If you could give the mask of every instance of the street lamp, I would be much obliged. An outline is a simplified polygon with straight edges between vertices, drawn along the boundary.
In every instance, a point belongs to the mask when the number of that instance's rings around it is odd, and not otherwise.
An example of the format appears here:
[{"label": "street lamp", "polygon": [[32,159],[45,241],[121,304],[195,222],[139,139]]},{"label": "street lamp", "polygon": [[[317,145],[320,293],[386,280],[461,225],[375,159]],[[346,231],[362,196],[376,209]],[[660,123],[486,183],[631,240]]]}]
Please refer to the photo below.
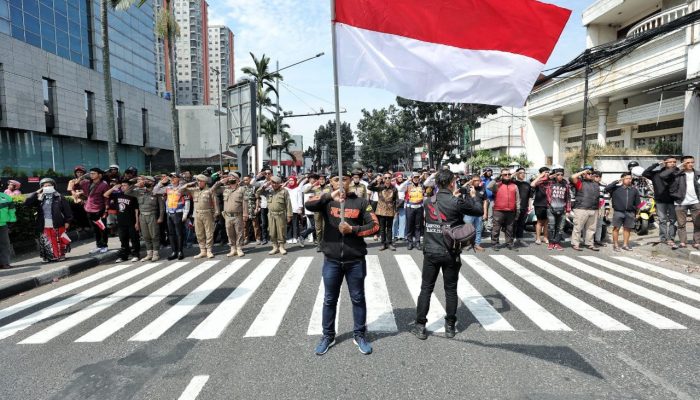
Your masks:
[{"label": "street lamp", "polygon": [[221,83],[220,76],[220,69],[213,67],[209,69],[217,75],[217,81],[218,103],[218,107],[217,111],[218,115],[218,124],[219,146],[219,155],[220,171],[223,171],[223,152],[221,132],[221,111],[222,97],[221,88],[220,81]]}]

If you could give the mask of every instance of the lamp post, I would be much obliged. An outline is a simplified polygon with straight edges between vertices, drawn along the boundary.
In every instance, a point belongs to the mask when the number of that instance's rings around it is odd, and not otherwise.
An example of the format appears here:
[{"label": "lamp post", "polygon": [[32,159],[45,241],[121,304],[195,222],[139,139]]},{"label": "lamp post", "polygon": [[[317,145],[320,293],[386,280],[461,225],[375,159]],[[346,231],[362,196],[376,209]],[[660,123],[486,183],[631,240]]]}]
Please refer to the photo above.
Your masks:
[{"label": "lamp post", "polygon": [[218,116],[218,125],[219,147],[219,157],[220,171],[223,171],[223,157],[222,152],[223,152],[221,132],[221,111],[222,97],[221,88],[220,81],[221,83],[220,76],[220,70],[214,67],[210,67],[210,70],[216,74],[217,78],[218,106],[217,112]]}]

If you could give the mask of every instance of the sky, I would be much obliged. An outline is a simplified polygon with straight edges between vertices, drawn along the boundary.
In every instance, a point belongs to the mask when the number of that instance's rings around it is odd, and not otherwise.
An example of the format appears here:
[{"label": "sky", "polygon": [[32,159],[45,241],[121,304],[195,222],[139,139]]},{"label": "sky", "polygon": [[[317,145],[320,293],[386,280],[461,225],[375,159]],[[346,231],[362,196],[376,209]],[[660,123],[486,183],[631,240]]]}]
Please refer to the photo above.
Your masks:
[{"label": "sky", "polygon": [[[209,0],[209,25],[227,25],[235,34],[234,44],[236,80],[242,77],[241,68],[252,65],[251,52],[260,58],[263,53],[271,58],[273,65],[278,61],[281,68],[324,52],[323,56],[293,67],[282,72],[284,78],[280,87],[280,103],[283,109],[299,114],[334,111],[330,10],[330,0]],[[574,11],[546,67],[550,69],[566,63],[582,52],[585,47],[585,29],[580,21],[583,10],[591,4],[593,0],[549,0],[548,2]],[[348,112],[341,115],[342,122],[350,122],[354,130],[361,116],[361,109],[379,109],[395,103],[395,95],[380,89],[340,87],[340,108]],[[309,117],[290,118],[286,120],[293,135],[304,135],[304,150],[312,145],[314,131],[335,116],[325,115]]]}]

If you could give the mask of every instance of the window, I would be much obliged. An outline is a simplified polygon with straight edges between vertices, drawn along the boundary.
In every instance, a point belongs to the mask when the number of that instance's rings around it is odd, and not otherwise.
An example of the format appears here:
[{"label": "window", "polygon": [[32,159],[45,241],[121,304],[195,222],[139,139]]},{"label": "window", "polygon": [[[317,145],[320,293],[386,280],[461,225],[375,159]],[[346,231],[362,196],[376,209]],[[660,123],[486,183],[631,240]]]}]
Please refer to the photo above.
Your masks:
[{"label": "window", "polygon": [[95,130],[94,125],[94,93],[87,91],[85,93],[85,102],[84,106],[86,119],[86,130],[88,139],[93,139]]},{"label": "window", "polygon": [[120,143],[124,140],[124,129],[125,117],[124,102],[120,101],[117,101],[117,142]]},{"label": "window", "polygon": [[55,99],[56,91],[56,85],[55,81],[47,78],[42,78],[42,90],[43,96],[44,108],[46,127],[46,133],[52,134],[55,126],[55,115],[56,97]]},{"label": "window", "polygon": [[148,110],[144,108],[142,108],[142,134],[143,146],[146,146],[149,142],[149,127],[148,114]]}]

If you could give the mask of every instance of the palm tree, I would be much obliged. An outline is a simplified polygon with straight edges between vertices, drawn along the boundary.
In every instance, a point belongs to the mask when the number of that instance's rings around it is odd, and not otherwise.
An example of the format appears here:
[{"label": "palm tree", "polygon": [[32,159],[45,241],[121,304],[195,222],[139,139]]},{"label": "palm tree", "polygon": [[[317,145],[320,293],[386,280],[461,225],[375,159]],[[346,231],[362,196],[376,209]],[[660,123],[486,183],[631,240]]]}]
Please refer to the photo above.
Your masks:
[{"label": "palm tree", "polygon": [[[277,72],[269,72],[270,58],[263,54],[259,60],[252,52],[250,54],[254,63],[254,67],[244,67],[241,71],[255,80],[257,92],[257,105],[258,109],[257,118],[257,135],[263,134],[262,123],[263,118],[262,114],[263,106],[272,106],[272,102],[270,98],[270,93],[277,93],[274,83],[275,79],[283,79],[282,75]],[[272,143],[271,136],[268,139],[268,143]],[[276,133],[276,126],[274,131]]]}]

